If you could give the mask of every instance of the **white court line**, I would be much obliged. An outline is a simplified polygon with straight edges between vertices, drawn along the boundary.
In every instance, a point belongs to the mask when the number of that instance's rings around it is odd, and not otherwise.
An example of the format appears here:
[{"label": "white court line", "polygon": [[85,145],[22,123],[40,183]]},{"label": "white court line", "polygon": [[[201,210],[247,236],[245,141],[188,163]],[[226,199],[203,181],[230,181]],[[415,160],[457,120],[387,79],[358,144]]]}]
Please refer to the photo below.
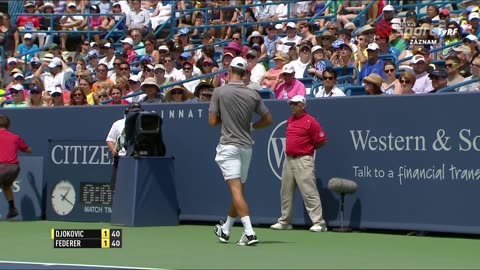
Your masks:
[{"label": "white court line", "polygon": [[153,269],[160,270],[168,270],[170,269],[160,268],[145,268],[141,267],[121,266],[117,266],[99,265],[79,264],[68,264],[62,263],[32,262],[12,261],[0,261],[0,264],[29,264],[34,265],[55,266],[64,266],[81,267],[85,267],[106,268],[122,268],[129,269],[150,270],[155,270]]}]

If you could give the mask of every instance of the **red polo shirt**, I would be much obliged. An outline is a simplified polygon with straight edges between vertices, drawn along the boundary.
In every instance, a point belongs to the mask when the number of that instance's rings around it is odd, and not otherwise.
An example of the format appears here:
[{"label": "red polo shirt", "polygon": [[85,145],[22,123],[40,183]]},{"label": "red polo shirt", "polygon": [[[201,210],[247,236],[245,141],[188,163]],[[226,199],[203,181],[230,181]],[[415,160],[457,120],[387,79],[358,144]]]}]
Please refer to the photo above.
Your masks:
[{"label": "red polo shirt", "polygon": [[24,152],[28,150],[28,146],[21,137],[13,133],[12,133],[5,129],[0,129],[0,163],[7,164],[17,164],[19,163],[17,155],[18,150]]},{"label": "red polo shirt", "polygon": [[315,148],[315,144],[323,141],[327,139],[326,135],[315,118],[314,118],[309,114],[305,112],[298,117],[292,116],[287,120],[286,137],[286,156],[313,155]]}]

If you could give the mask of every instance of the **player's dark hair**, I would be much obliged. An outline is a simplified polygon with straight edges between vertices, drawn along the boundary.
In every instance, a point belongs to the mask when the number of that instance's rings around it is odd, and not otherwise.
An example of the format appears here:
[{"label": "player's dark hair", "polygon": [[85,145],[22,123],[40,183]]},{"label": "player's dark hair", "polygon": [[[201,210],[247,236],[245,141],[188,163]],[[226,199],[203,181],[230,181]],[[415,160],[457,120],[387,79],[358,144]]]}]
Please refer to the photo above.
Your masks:
[{"label": "player's dark hair", "polygon": [[233,67],[231,67],[231,70],[233,74],[236,74],[242,77],[244,76],[245,70],[239,68]]},{"label": "player's dark hair", "polygon": [[0,115],[0,128],[3,128],[8,129],[10,126],[10,118],[6,115]]}]

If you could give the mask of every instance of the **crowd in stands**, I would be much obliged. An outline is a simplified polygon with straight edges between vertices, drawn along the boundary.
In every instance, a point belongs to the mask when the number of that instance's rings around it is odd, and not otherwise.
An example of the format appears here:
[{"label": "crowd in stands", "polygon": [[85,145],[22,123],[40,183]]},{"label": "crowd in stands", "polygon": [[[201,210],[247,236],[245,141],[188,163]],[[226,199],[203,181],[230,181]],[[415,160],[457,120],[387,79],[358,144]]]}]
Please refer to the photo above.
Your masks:
[{"label": "crowd in stands", "polygon": [[[418,13],[411,0],[396,1],[376,0],[303,1],[241,0],[202,1],[122,0],[115,2],[107,0],[39,0],[25,3],[23,13],[12,18],[7,14],[2,14],[0,24],[0,45],[3,49],[3,74],[0,101],[6,107],[60,106],[142,103],[209,101],[214,89],[229,82],[228,68],[233,58],[240,56],[247,60],[248,66],[243,82],[250,88],[277,99],[289,99],[296,95],[321,98],[325,97],[344,96],[349,87],[355,86],[368,95],[389,95],[434,93],[466,81],[472,82],[454,89],[458,91],[479,91],[480,55],[478,38],[480,17],[479,6],[470,0],[454,5],[444,5],[441,0],[427,5],[425,14]],[[176,27],[172,38],[159,38],[159,29],[172,24]],[[126,31],[117,39],[106,36],[111,31]],[[386,34],[379,30],[379,24],[391,28]],[[45,16],[45,14],[63,14],[57,16]]]}]

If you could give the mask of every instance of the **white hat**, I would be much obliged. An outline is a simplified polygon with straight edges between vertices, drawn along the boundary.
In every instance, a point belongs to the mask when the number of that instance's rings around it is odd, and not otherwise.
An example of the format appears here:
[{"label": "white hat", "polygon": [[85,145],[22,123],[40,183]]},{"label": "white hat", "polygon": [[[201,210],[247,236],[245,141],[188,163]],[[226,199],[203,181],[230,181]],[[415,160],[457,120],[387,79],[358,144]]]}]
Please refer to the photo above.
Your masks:
[{"label": "white hat", "polygon": [[146,67],[150,70],[154,70],[155,68],[153,65],[149,64],[145,65],[145,67]]},{"label": "white hat", "polygon": [[24,89],[24,87],[20,84],[14,84],[9,88],[19,91],[23,91]]},{"label": "white hat", "polygon": [[323,49],[321,46],[317,45],[316,45],[312,47],[311,52],[311,53],[315,53],[314,52],[321,49],[322,51]]},{"label": "white hat", "polygon": [[17,59],[13,57],[9,57],[7,61],[7,63],[18,63],[18,59]]},{"label": "white hat", "polygon": [[472,20],[473,19],[480,19],[480,17],[479,13],[475,12],[471,12],[473,13],[470,13],[468,17],[468,21]]},{"label": "white hat", "polygon": [[103,46],[103,48],[114,48],[112,44],[108,42],[109,43],[105,43]]},{"label": "white hat", "polygon": [[54,93],[58,93],[62,94],[62,89],[60,87],[56,86],[51,92],[50,90],[50,95],[52,95]]},{"label": "white hat", "polygon": [[393,24],[401,24],[401,19],[399,18],[393,18],[390,23]]},{"label": "white hat", "polygon": [[61,66],[62,64],[62,60],[58,57],[54,57],[48,66],[50,68],[54,68],[58,66]]},{"label": "white hat", "polygon": [[284,29],[283,28],[283,25],[280,23],[275,25],[275,29],[280,30]]},{"label": "white hat", "polygon": [[392,5],[386,5],[385,7],[384,5],[383,11],[394,11],[394,9]]},{"label": "white hat", "polygon": [[98,43],[93,41],[94,42],[90,42],[90,47],[95,47],[93,46],[98,45]]},{"label": "white hat", "polygon": [[50,7],[55,8],[55,5],[51,2],[45,2],[43,6],[45,7],[43,8]]},{"label": "white hat", "polygon": [[470,34],[468,35],[464,38],[464,40],[467,39],[470,41],[476,41],[474,42],[478,41],[478,37],[474,36],[476,35]]},{"label": "white hat", "polygon": [[165,51],[169,52],[169,48],[165,45],[161,45],[161,47],[160,45],[158,49],[159,51],[162,50],[167,50]]},{"label": "white hat", "polygon": [[54,57],[54,55],[50,53],[46,53],[42,59],[40,59],[44,62],[51,62]]},{"label": "white hat", "polygon": [[399,71],[402,72],[414,72],[413,68],[411,66],[407,65],[400,65],[398,68]]},{"label": "white hat", "polygon": [[288,22],[287,24],[287,28],[288,27],[296,29],[296,24],[293,22]]},{"label": "white hat", "polygon": [[234,67],[242,70],[246,70],[247,66],[247,62],[244,58],[240,57],[234,57],[230,64],[230,67]]},{"label": "white hat", "polygon": [[281,74],[288,73],[295,73],[295,67],[294,69],[293,65],[289,64],[285,64],[287,65],[284,65],[282,69]]},{"label": "white hat", "polygon": [[156,64],[155,66],[155,70],[160,69],[164,70],[165,72],[165,68],[163,64]]},{"label": "white hat", "polygon": [[138,75],[130,75],[129,79],[128,80],[130,81],[139,82],[140,80]]},{"label": "white hat", "polygon": [[15,78],[19,77],[24,78],[24,75],[21,73],[15,73],[15,75],[14,73],[12,77]]},{"label": "white hat", "polygon": [[125,43],[130,45],[133,46],[133,42],[132,38],[126,37],[128,38],[126,38],[122,40],[121,39],[121,43]]},{"label": "white hat", "polygon": [[70,2],[67,6],[68,8],[72,7],[76,7],[76,4],[74,2]]},{"label": "white hat", "polygon": [[378,50],[380,49],[377,43],[372,43],[368,44],[367,48],[367,52],[369,50],[374,50],[372,51]]},{"label": "white hat", "polygon": [[426,62],[424,57],[425,56],[421,55],[418,54],[414,56],[411,61],[412,64],[416,64],[422,61],[425,63]]},{"label": "white hat", "polygon": [[304,96],[300,95],[295,95],[295,96],[288,100],[289,105],[290,104],[296,102],[300,102],[304,104],[306,104],[306,98]]},{"label": "white hat", "polygon": [[247,41],[250,42],[251,38],[258,37],[263,37],[259,31],[253,31],[251,35],[247,38]]},{"label": "white hat", "polygon": [[32,39],[32,34],[31,33],[27,33],[24,35],[24,39]]}]

